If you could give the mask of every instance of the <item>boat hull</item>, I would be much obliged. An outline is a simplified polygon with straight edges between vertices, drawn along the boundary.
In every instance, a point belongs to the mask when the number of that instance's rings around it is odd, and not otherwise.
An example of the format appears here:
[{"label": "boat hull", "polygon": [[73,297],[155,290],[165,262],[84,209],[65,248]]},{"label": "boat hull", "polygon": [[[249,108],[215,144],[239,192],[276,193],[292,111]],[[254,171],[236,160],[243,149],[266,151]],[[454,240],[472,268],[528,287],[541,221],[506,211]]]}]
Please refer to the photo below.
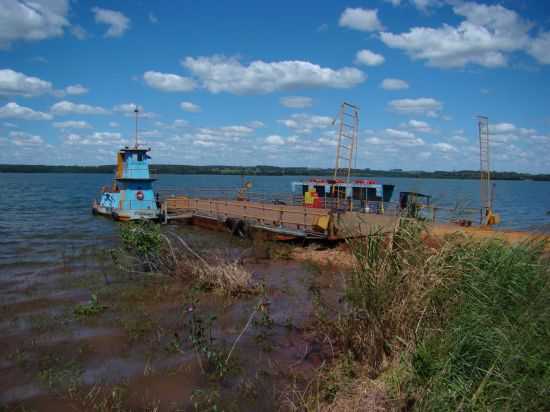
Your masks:
[{"label": "boat hull", "polygon": [[117,209],[103,206],[95,202],[92,207],[92,213],[95,215],[99,215],[111,218],[117,221],[147,220],[155,220],[159,219],[160,215],[158,210],[145,209],[141,210],[133,210]]}]

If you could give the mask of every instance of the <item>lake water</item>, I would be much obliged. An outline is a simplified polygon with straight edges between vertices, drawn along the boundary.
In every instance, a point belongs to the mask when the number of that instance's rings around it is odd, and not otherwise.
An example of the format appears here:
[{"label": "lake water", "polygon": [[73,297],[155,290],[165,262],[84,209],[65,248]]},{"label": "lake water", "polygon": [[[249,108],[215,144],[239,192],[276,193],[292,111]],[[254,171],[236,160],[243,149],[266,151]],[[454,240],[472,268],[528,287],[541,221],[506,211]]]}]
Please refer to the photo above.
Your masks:
[{"label": "lake water", "polygon": [[[91,214],[91,202],[101,186],[110,183],[111,176],[104,174],[0,174],[0,275],[41,270],[54,258],[59,261],[60,253],[110,243],[117,224],[108,219],[96,217]],[[550,231],[550,182],[514,181],[496,181],[495,208],[502,217],[501,229]],[[469,180],[415,179],[405,178],[379,178],[378,181],[395,185],[394,201],[400,191],[416,191],[432,195],[436,205],[452,207],[458,203],[472,207],[479,207],[479,181]],[[156,189],[205,187],[234,188],[241,185],[241,176],[162,175],[156,185]],[[257,176],[251,178],[255,191],[290,193],[291,182],[302,178],[294,176]]]},{"label": "lake water", "polygon": [[[110,184],[110,175],[70,174],[0,174],[0,343],[4,356],[0,356],[0,404],[17,401],[28,402],[20,409],[61,410],[68,398],[58,399],[58,388],[50,389],[43,376],[69,376],[88,388],[98,383],[127,385],[129,409],[141,409],[161,400],[166,410],[172,410],[174,404],[188,405],[185,410],[191,410],[190,399],[195,389],[208,390],[212,385],[201,372],[190,348],[185,345],[183,323],[190,319],[187,296],[192,284],[168,281],[167,277],[127,277],[103,251],[115,245],[118,223],[91,214],[91,202],[101,186]],[[325,289],[323,297],[335,303],[341,298],[339,267],[328,264],[323,269],[298,261],[252,259],[246,266],[257,283],[264,285],[272,324],[268,327],[253,323],[240,341],[234,357],[238,360],[239,373],[220,384],[220,397],[230,404],[235,394],[244,394],[238,399],[243,410],[273,410],[279,397],[276,388],[287,387],[286,370],[304,378],[323,362],[320,347],[316,356],[304,328],[314,311],[313,290]],[[520,182],[497,182],[496,209],[503,217],[503,228],[550,231],[550,183]],[[227,347],[237,336],[258,303],[258,296],[224,297],[216,293],[204,293],[197,312],[218,317],[212,333]],[[437,205],[479,207],[479,185],[477,181],[397,179],[382,178],[378,181],[396,185],[396,198],[399,191],[418,191],[432,194]],[[193,228],[172,226],[165,229],[176,231],[202,253],[228,251],[230,255],[261,254],[261,241],[257,252],[246,242],[226,234]],[[198,187],[235,188],[241,185],[241,176],[205,176],[163,175],[156,185],[157,189],[190,189]],[[251,177],[256,192],[289,193],[291,183],[300,177]],[[76,307],[89,301],[91,294],[97,294],[99,301],[107,304],[106,313],[94,319],[80,319],[73,314]],[[186,351],[173,353],[174,336]],[[110,400],[115,391],[105,391]],[[144,331],[141,339],[131,337]],[[260,397],[246,395],[250,393],[262,393]],[[71,407],[72,411],[86,408]]]}]

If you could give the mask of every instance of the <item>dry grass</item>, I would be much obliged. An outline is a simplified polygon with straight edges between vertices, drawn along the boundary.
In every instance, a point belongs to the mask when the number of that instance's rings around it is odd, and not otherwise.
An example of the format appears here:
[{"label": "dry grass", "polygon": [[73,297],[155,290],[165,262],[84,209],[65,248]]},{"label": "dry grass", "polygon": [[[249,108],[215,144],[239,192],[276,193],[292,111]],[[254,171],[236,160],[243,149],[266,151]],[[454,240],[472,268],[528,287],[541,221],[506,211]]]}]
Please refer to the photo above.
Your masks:
[{"label": "dry grass", "polygon": [[175,234],[171,234],[171,238],[163,234],[163,236],[166,246],[163,256],[164,264],[164,268],[163,272],[176,278],[198,282],[204,286],[222,291],[229,294],[252,293],[257,291],[257,285],[253,282],[252,273],[245,268],[239,261],[239,259],[231,259],[228,254],[219,253],[214,256],[210,256],[208,260],[203,257],[179,236]]}]

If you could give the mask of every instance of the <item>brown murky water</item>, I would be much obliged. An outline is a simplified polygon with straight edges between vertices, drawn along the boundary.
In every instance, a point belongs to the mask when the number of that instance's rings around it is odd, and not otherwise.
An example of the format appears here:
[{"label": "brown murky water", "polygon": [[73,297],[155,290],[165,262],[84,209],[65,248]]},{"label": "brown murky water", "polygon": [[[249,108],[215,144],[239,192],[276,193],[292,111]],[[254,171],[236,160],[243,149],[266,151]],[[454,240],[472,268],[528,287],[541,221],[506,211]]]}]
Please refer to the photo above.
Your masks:
[{"label": "brown murky water", "polygon": [[[245,265],[257,283],[263,285],[264,294],[229,297],[210,291],[194,291],[192,286],[167,277],[146,275],[134,277],[113,273],[108,256],[100,250],[86,250],[81,252],[62,253],[58,263],[1,280],[0,339],[2,354],[0,361],[0,404],[9,409],[44,410],[238,410],[265,411],[283,409],[285,387],[292,382],[304,382],[323,359],[318,352],[311,357],[312,343],[308,337],[307,326],[314,310],[313,292],[317,287],[332,288],[337,296],[338,277],[333,269],[320,269],[318,265],[283,259],[267,260],[248,258]],[[235,346],[228,369],[222,379],[204,371],[188,341],[189,307],[201,319],[215,317],[209,328],[214,338],[213,348],[222,349],[225,356],[253,313],[253,320]],[[251,244],[222,233],[214,233],[194,228],[171,227],[166,230],[177,230],[196,249],[205,253],[222,248],[232,255],[250,255]],[[106,307],[100,314],[84,317],[75,315],[76,306],[90,301],[92,294]],[[262,310],[256,310],[260,301]]]}]

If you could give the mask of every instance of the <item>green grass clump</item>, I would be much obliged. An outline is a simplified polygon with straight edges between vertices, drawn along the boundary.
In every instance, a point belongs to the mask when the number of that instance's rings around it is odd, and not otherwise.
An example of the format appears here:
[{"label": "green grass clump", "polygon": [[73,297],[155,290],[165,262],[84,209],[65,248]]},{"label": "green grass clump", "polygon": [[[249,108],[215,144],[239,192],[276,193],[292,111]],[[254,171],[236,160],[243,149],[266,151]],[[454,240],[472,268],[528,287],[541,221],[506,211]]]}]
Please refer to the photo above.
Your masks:
[{"label": "green grass clump", "polygon": [[542,258],[543,244],[524,244],[513,247],[498,241],[462,245],[460,252],[466,252],[468,259],[459,282],[450,291],[455,297],[455,304],[441,332],[428,337],[419,344],[412,358],[414,384],[418,390],[417,410],[508,410],[550,411],[550,280],[547,262]]},{"label": "green grass clump", "polygon": [[81,319],[96,316],[104,312],[108,307],[108,306],[101,304],[98,300],[97,296],[93,293],[89,302],[82,304],[77,305],[74,310],[74,314],[77,318]]}]

